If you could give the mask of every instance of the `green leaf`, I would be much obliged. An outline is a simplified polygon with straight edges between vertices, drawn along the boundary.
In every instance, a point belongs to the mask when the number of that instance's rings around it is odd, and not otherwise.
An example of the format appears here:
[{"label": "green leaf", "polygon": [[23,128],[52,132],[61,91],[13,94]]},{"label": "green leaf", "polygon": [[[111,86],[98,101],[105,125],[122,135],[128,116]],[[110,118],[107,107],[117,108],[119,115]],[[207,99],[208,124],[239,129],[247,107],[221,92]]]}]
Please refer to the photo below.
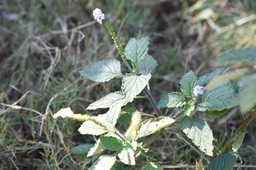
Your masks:
[{"label": "green leaf", "polygon": [[215,70],[200,77],[198,81],[198,85],[203,86],[205,86],[207,84],[214,78],[218,75],[223,72],[224,69],[217,68],[216,70],[215,68]]},{"label": "green leaf", "polygon": [[186,103],[185,98],[183,94],[179,92],[171,92],[173,93],[168,93],[168,94],[162,97],[158,104],[158,108],[168,107],[169,108],[180,107],[184,105]]},{"label": "green leaf", "polygon": [[88,151],[87,157],[91,157],[92,156],[100,153],[104,151],[105,149],[105,148],[102,143],[100,137],[96,142],[92,148],[91,146],[89,153]]},{"label": "green leaf", "polygon": [[239,92],[239,105],[241,112],[245,113],[253,109],[256,105],[255,92],[256,86],[256,74],[251,74],[253,75],[249,75],[241,79],[240,84],[241,88]]},{"label": "green leaf", "polygon": [[77,146],[76,146],[71,149],[71,153],[74,154],[87,154],[90,150],[93,145],[91,144],[81,144]]},{"label": "green leaf", "polygon": [[191,139],[194,144],[199,147],[199,149],[208,155],[211,156],[213,155],[213,143],[212,145],[213,139],[213,135],[211,130],[207,122],[199,118],[184,116],[181,121],[180,126],[182,130],[187,136],[187,137]]},{"label": "green leaf", "polygon": [[207,116],[209,116],[213,118],[217,118],[220,117],[226,113],[228,109],[223,109],[225,110],[215,111],[207,111],[205,112]]},{"label": "green leaf", "polygon": [[146,56],[148,52],[149,38],[147,37],[143,37],[142,39],[136,40],[135,38],[131,38],[128,42],[125,48],[125,56],[130,60],[137,65],[140,60]]},{"label": "green leaf", "polygon": [[92,103],[85,109],[89,110],[93,110],[101,108],[110,108],[112,106],[117,104],[122,106],[126,104],[125,96],[121,93],[123,92],[118,91],[116,91],[118,92],[110,93],[107,95]]},{"label": "green leaf", "polygon": [[116,160],[116,156],[104,155],[101,156],[97,159],[89,169],[90,170],[111,170],[112,166],[115,164]]},{"label": "green leaf", "polygon": [[135,153],[132,147],[133,146],[128,145],[127,146],[122,149],[122,150],[118,155],[119,158],[121,162],[125,163],[123,164],[131,165],[135,165]]},{"label": "green leaf", "polygon": [[114,128],[117,122],[117,118],[118,119],[121,112],[121,108],[122,104],[118,103],[115,104],[117,105],[112,105],[109,110],[106,114],[106,121],[108,125],[108,127],[107,125],[108,129],[114,130]]},{"label": "green leaf", "polygon": [[98,82],[105,82],[110,80],[116,77],[122,76],[121,69],[121,62],[115,59],[107,59],[105,60],[99,61],[87,67],[79,72],[81,76],[85,77],[93,81]]},{"label": "green leaf", "polygon": [[134,98],[135,97],[145,88],[149,81],[151,77],[150,73],[149,75],[139,75],[141,76],[133,75],[126,75],[122,80],[122,87],[121,87],[125,95],[126,95],[126,99],[130,102],[132,102]]},{"label": "green leaf", "polygon": [[233,153],[229,153],[225,154],[221,156],[219,156],[212,161],[208,166],[207,170],[232,170],[234,165],[236,162],[236,155]]},{"label": "green leaf", "polygon": [[145,75],[153,73],[155,69],[157,66],[157,62],[152,56],[148,55],[147,55],[142,59],[140,60],[138,64],[139,72],[141,74]]},{"label": "green leaf", "polygon": [[116,138],[112,136],[104,136],[99,139],[101,139],[101,143],[104,147],[106,149],[112,151],[119,151],[123,148],[124,144],[123,144],[122,140]]},{"label": "green leaf", "polygon": [[108,132],[107,128],[103,125],[94,120],[88,120],[86,121],[82,124],[78,130],[81,133],[79,134],[84,134],[97,135],[95,136],[103,134]]},{"label": "green leaf", "polygon": [[158,164],[153,162],[151,162],[147,163],[147,164],[144,168],[143,166],[143,170],[163,170],[163,167],[162,169],[161,165]]},{"label": "green leaf", "polygon": [[197,108],[200,111],[207,111],[205,110],[212,111],[220,111],[222,110],[231,108],[237,105],[238,105],[238,96],[236,88],[235,89],[234,84],[230,83],[227,84],[222,86],[212,91],[206,91],[202,96],[202,103],[199,104]]},{"label": "green leaf", "polygon": [[190,116],[191,112],[195,110],[195,105],[194,101],[191,101],[185,104],[183,110],[184,108],[184,114],[188,116]]},{"label": "green leaf", "polygon": [[155,133],[160,130],[170,125],[175,122],[175,120],[169,117],[160,117],[156,119],[155,120],[151,119],[146,120],[142,122],[139,130],[139,138],[143,137],[148,136]]},{"label": "green leaf", "polygon": [[246,62],[244,63],[253,65],[256,64],[256,48],[249,48],[247,49],[238,49],[230,51],[228,51],[224,53],[218,58],[217,63],[218,66],[224,66],[230,64],[236,64]]},{"label": "green leaf", "polygon": [[216,76],[212,81],[211,80],[209,84],[206,84],[208,85],[204,88],[207,90],[211,90],[215,89],[220,86],[225,84],[231,81],[240,79],[243,76],[250,71],[249,70],[248,68],[240,68],[242,69],[238,69],[231,71],[230,71],[224,74]]},{"label": "green leaf", "polygon": [[239,149],[243,142],[246,132],[242,131],[238,132],[235,136],[233,140],[234,142],[232,145],[232,150],[235,152]]},{"label": "green leaf", "polygon": [[195,95],[193,95],[193,91],[195,87],[197,84],[197,79],[193,71],[191,71],[187,73],[181,78],[180,84],[181,86],[181,92],[187,97],[191,98]]}]

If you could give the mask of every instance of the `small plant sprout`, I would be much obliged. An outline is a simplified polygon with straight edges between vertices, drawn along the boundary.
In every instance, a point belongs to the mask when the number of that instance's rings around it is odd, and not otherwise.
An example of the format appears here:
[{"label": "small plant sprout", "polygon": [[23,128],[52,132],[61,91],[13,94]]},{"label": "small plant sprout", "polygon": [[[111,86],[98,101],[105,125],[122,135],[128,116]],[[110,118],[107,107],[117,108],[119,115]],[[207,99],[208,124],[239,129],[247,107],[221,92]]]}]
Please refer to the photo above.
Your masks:
[{"label": "small plant sprout", "polygon": [[193,92],[195,96],[202,95],[204,92],[204,87],[202,86],[197,85],[197,87],[196,85],[193,91]]},{"label": "small plant sprout", "polygon": [[97,8],[95,10],[94,8],[93,15],[95,20],[100,24],[102,24],[102,20],[106,19],[105,18],[105,14],[100,10],[102,9]]},{"label": "small plant sprout", "polygon": [[64,108],[60,109],[56,114],[55,113],[53,117],[55,118],[62,117],[63,118],[70,117],[74,114],[72,110],[71,111],[70,107],[66,107],[68,108]]}]

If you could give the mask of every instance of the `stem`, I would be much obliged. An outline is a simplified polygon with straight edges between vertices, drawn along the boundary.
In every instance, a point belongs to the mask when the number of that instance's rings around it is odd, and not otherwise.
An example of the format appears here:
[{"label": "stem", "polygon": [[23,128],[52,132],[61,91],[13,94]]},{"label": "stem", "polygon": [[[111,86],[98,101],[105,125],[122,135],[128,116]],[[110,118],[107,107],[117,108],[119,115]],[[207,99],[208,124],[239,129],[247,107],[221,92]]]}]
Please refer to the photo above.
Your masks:
[{"label": "stem", "polygon": [[[124,51],[122,47],[119,42],[119,40],[109,23],[105,20],[102,21],[107,30],[111,36],[118,50],[118,52],[119,52],[124,63],[131,73],[132,71],[133,73],[133,71],[130,65],[127,60],[126,55],[125,57]],[[143,92],[150,102],[152,106],[157,114],[157,116],[158,116],[162,115],[161,111],[158,109],[157,104],[155,100],[152,96],[150,92],[147,88],[147,87],[143,89]]]}]

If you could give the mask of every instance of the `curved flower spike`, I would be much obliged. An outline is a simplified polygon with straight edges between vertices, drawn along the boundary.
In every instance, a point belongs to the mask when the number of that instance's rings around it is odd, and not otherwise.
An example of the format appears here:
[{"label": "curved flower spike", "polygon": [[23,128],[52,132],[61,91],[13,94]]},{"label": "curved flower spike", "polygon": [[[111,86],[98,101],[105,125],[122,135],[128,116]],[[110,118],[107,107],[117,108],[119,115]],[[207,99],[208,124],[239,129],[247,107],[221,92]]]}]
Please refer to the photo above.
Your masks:
[{"label": "curved flower spike", "polygon": [[196,85],[193,91],[193,92],[195,96],[202,95],[204,93],[204,89],[203,88],[205,87],[201,86],[197,85],[197,87]]},{"label": "curved flower spike", "polygon": [[100,10],[102,9],[97,8],[93,10],[93,14],[94,18],[98,23],[102,24],[102,20],[105,19],[105,14]]}]

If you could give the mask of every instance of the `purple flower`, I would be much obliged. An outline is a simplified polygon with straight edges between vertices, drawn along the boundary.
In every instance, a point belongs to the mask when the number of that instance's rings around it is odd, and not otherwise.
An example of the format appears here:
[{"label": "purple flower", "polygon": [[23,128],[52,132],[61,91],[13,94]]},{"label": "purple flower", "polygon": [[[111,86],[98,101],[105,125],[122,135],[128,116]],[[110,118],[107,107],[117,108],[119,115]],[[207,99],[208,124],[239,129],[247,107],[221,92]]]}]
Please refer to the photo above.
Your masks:
[{"label": "purple flower", "polygon": [[102,24],[102,20],[105,19],[105,14],[100,10],[102,9],[97,8],[93,10],[93,14],[94,18],[98,23]]},{"label": "purple flower", "polygon": [[201,86],[197,85],[197,87],[196,85],[193,91],[193,92],[195,96],[202,95],[204,93],[204,89],[203,88],[205,87]]}]

